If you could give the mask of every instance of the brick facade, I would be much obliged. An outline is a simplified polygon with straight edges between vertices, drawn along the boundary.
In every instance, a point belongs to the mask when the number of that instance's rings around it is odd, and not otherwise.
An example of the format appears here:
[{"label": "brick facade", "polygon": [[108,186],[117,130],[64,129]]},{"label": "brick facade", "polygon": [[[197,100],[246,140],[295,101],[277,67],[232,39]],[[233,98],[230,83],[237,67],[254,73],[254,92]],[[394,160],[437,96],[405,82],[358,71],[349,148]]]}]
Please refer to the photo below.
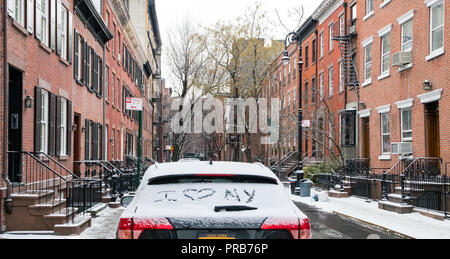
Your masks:
[{"label": "brick facade", "polygon": [[[430,47],[430,23],[431,7],[443,3],[444,29],[444,49],[448,50],[450,46],[448,39],[450,22],[446,14],[450,13],[450,1],[444,0],[442,1],[394,1],[384,4],[380,1],[374,1],[374,9],[372,14],[366,14],[366,7],[364,2],[358,3],[357,11],[358,21],[357,29],[358,33],[358,67],[360,78],[364,78],[364,50],[363,45],[372,39],[372,73],[371,82],[364,84],[361,88],[361,100],[366,107],[365,114],[370,108],[370,116],[366,117],[370,124],[370,159],[371,167],[391,168],[398,160],[398,155],[382,154],[381,139],[381,113],[389,114],[390,143],[402,142],[402,134],[401,111],[408,108],[412,108],[412,141],[413,149],[413,157],[424,157],[437,156],[426,151],[428,143],[432,138],[439,142],[440,148],[440,155],[445,163],[450,160],[450,149],[449,136],[447,128],[450,123],[448,104],[448,93],[450,78],[449,54],[443,52],[432,58]],[[403,69],[392,65],[392,55],[402,50],[402,25],[412,20],[412,64]],[[426,103],[438,101],[439,123],[439,133],[427,138],[427,127],[425,109]],[[388,71],[385,76],[381,73],[382,38],[386,35],[390,35],[390,63]],[[425,90],[423,83],[426,79],[432,83],[432,90]],[[425,94],[436,97],[429,99],[420,95]],[[433,6],[426,6],[429,2]]]}]

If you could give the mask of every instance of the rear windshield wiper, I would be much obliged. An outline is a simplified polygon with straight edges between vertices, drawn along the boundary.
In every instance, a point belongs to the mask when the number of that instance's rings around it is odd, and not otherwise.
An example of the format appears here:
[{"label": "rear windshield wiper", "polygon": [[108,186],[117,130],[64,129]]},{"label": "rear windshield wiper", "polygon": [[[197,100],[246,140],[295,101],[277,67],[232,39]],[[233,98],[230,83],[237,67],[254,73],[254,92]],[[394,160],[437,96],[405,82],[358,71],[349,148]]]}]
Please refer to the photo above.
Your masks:
[{"label": "rear windshield wiper", "polygon": [[254,207],[239,205],[231,205],[229,206],[215,206],[214,210],[215,212],[226,211],[239,211],[252,210],[256,210],[259,208]]}]

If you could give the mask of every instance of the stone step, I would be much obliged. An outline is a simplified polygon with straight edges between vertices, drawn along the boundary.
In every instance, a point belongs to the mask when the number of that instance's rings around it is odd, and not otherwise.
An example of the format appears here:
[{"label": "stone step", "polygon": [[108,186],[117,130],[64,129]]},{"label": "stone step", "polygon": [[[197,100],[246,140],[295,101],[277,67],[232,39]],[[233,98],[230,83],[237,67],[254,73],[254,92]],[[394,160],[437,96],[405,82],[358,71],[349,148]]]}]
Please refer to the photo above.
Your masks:
[{"label": "stone step", "polygon": [[413,206],[409,205],[406,205],[395,203],[388,201],[379,201],[378,204],[379,209],[382,209],[398,213],[399,214],[404,214],[411,213],[413,209]]},{"label": "stone step", "polygon": [[85,229],[91,226],[92,217],[88,216],[89,217],[76,217],[73,222],[71,222],[64,224],[56,224],[54,227],[54,233],[57,235],[78,235],[82,233]]},{"label": "stone step", "polygon": [[56,211],[59,211],[66,207],[66,202],[65,198],[60,200],[54,200],[50,203],[48,204],[42,203],[44,204],[37,204],[28,206],[30,214],[36,216],[42,216],[51,214]]},{"label": "stone step", "polygon": [[53,191],[26,191],[28,192],[17,194],[12,194],[11,197],[13,201],[12,206],[15,207],[21,207],[39,204],[53,199],[55,192]]},{"label": "stone step", "polygon": [[[424,192],[424,189],[414,189],[407,187],[405,187],[405,192],[408,193],[417,193]],[[402,189],[400,188],[402,187],[399,186],[395,187],[395,193],[397,194],[401,194]]]},{"label": "stone step", "polygon": [[[388,200],[391,202],[401,204],[402,202],[402,195],[400,194],[396,194],[396,193],[394,194],[388,194]],[[409,205],[411,201],[410,197],[407,196],[405,199],[406,200]]]},{"label": "stone step", "polygon": [[77,208],[73,208],[69,207],[70,208],[65,208],[55,213],[47,215],[44,215],[43,218],[44,222],[51,228],[54,228],[55,225],[60,224],[66,224],[66,222],[68,222],[72,220],[77,216],[78,210]]}]

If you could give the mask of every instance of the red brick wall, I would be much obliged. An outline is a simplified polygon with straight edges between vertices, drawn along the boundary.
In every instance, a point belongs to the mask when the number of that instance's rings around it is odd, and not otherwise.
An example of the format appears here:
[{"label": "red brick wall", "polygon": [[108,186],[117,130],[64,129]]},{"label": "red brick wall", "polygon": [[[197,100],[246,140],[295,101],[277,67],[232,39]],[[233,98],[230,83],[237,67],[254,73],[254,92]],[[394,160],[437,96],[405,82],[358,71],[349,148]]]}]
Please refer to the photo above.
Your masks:
[{"label": "red brick wall", "polygon": [[[440,122],[440,137],[441,155],[444,161],[450,161],[450,144],[448,128],[450,124],[448,93],[450,78],[450,68],[449,64],[450,58],[447,53],[430,61],[426,61],[426,57],[430,54],[429,48],[430,12],[423,1],[393,1],[381,9],[379,1],[375,1],[374,10],[374,15],[364,21],[365,11],[365,6],[364,2],[358,2],[358,23],[357,27],[358,33],[358,66],[360,81],[364,81],[363,76],[364,69],[363,65],[364,53],[361,42],[373,35],[374,39],[372,46],[373,59],[372,68],[372,84],[361,88],[361,99],[371,111],[370,122],[370,155],[372,167],[392,167],[399,158],[393,154],[389,160],[380,161],[381,149],[380,116],[375,107],[391,104],[390,122],[391,143],[401,141],[400,111],[395,104],[396,102],[412,98],[414,99],[412,110],[413,134],[413,149],[415,157],[422,157],[427,155],[425,149],[424,106],[417,96],[426,92],[422,84],[424,80],[429,80],[433,85],[433,90],[443,89],[442,98],[439,102]],[[401,26],[396,19],[414,9],[415,11],[413,21],[413,67],[400,73],[397,67],[390,67],[390,76],[379,81],[380,72],[381,40],[377,31],[392,23],[391,40],[391,55],[401,50]],[[446,14],[445,21],[445,38],[444,43],[446,51],[450,48],[449,33],[450,21]],[[450,13],[450,0],[445,0],[445,14]]]}]

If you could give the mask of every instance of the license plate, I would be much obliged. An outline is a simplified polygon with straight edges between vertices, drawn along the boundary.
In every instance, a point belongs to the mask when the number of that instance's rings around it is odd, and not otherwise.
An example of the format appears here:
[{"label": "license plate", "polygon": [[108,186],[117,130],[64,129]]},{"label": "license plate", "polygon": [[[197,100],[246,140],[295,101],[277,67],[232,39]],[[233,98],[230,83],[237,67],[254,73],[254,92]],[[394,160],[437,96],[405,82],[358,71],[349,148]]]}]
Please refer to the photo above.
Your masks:
[{"label": "license plate", "polygon": [[200,234],[198,238],[199,239],[217,239],[215,240],[222,239],[228,239],[228,240],[232,239],[236,239],[233,235],[229,234]]}]

